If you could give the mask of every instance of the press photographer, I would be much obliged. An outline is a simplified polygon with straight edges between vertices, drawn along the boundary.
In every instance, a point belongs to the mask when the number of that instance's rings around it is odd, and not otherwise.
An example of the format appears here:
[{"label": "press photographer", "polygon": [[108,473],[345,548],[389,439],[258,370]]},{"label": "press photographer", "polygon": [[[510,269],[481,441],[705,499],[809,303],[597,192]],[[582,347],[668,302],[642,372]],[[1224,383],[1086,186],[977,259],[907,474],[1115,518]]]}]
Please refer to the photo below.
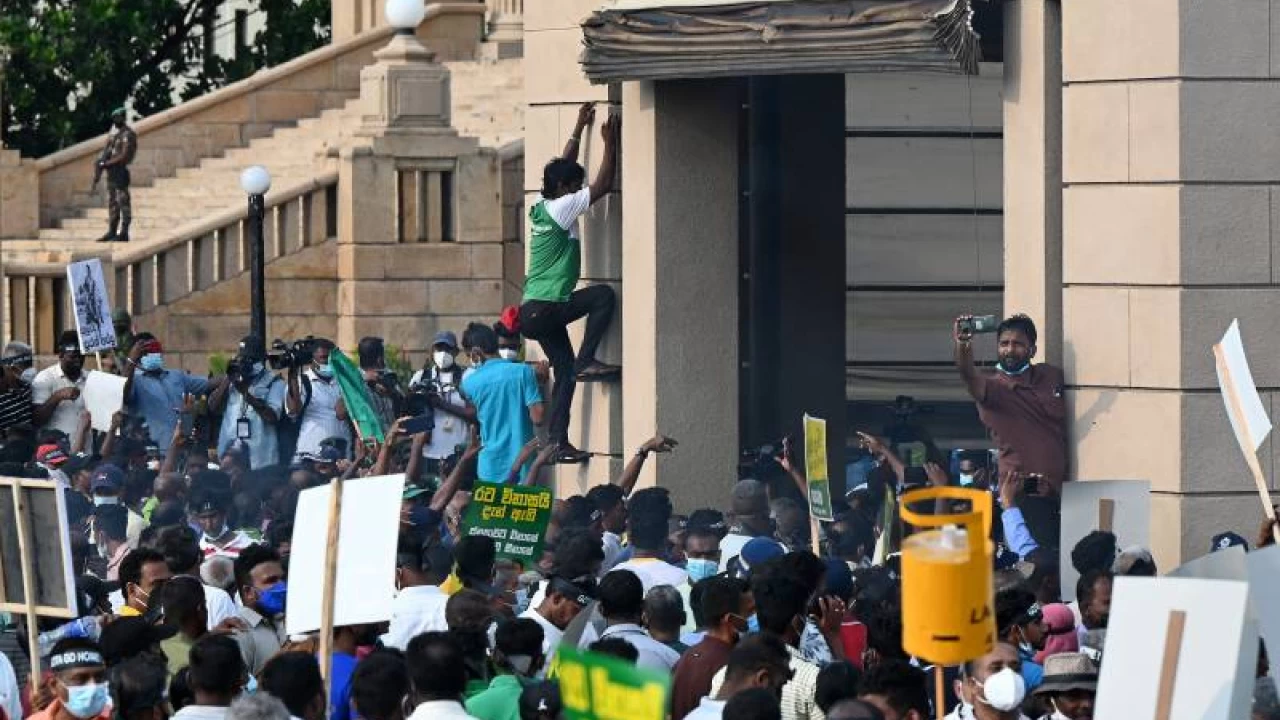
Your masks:
[{"label": "press photographer", "polygon": [[[1033,494],[1059,495],[1062,482],[1066,479],[1066,445],[1064,377],[1061,369],[1045,363],[1031,364],[1037,352],[1037,332],[1033,321],[1025,315],[1015,315],[997,324],[994,316],[975,317],[966,315],[957,319],[954,324],[955,362],[970,394],[976,402],[980,419],[990,432],[999,450],[999,469],[1043,478],[1043,487],[1033,476],[1029,490]],[[998,361],[993,372],[980,371],[974,365],[972,343],[974,335],[993,332],[996,338]]]},{"label": "press photographer", "polygon": [[214,413],[222,412],[223,416],[218,443],[218,456],[223,457],[234,442],[246,446],[251,470],[279,463],[279,446],[276,426],[282,416],[286,391],[284,382],[276,375],[267,370],[264,340],[253,335],[242,338],[237,355],[228,365],[226,376],[209,397],[209,407]]},{"label": "press photographer", "polygon": [[403,414],[405,399],[397,378],[394,372],[386,368],[384,339],[377,337],[365,337],[359,342],[358,349],[359,364],[371,396],[371,402],[378,415],[383,428],[390,428],[393,422]]},{"label": "press photographer", "polygon": [[287,345],[277,340],[268,356],[268,363],[273,370],[286,369],[288,390],[285,403],[286,414],[297,426],[297,438],[293,458],[295,462],[304,457],[318,457],[322,450],[322,442],[329,438],[340,437],[351,447],[351,433],[347,410],[343,401],[340,388],[329,362],[330,355],[335,346],[330,340],[309,337]]},{"label": "press photographer", "polygon": [[467,407],[460,391],[464,371],[457,365],[458,344],[455,333],[442,330],[434,336],[430,364],[415,373],[410,382],[410,411],[420,410],[418,405],[426,405],[424,411],[407,413],[416,416],[430,414],[434,417],[422,455],[426,460],[426,473],[439,476],[441,463],[467,444],[468,436]]}]

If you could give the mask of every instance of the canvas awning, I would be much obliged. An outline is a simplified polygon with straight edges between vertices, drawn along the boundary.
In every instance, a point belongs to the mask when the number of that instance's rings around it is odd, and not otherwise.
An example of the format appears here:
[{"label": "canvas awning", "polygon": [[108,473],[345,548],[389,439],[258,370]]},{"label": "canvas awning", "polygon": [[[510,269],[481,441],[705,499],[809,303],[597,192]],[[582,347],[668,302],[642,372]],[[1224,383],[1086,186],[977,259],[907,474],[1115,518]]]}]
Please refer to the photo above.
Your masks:
[{"label": "canvas awning", "polygon": [[585,74],[593,83],[771,74],[877,72],[897,70],[931,71],[976,74],[980,57],[977,34],[973,29],[971,0],[617,0],[583,21],[584,48],[581,59]]}]

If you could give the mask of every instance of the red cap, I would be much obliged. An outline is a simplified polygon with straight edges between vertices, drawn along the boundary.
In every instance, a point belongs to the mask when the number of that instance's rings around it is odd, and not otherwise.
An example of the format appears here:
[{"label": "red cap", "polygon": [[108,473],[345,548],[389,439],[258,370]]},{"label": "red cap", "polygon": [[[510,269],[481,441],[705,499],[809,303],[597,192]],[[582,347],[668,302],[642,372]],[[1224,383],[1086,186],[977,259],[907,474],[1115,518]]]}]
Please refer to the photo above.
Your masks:
[{"label": "red cap", "polygon": [[499,323],[511,333],[516,334],[520,334],[519,310],[519,306],[509,306],[504,308],[500,316]]},{"label": "red cap", "polygon": [[60,466],[68,460],[67,455],[56,445],[50,444],[40,446],[37,450],[36,455],[37,462],[55,467]]}]

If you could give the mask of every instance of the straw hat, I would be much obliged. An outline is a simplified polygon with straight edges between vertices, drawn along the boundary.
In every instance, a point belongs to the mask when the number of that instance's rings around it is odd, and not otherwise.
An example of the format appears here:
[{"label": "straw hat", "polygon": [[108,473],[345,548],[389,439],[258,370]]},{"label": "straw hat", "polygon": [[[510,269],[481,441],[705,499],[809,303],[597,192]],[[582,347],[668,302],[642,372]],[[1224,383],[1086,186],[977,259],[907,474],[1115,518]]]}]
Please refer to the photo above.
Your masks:
[{"label": "straw hat", "polygon": [[1039,694],[1080,690],[1097,691],[1098,669],[1088,657],[1080,653],[1060,653],[1049,657],[1045,660],[1043,682],[1034,692]]}]

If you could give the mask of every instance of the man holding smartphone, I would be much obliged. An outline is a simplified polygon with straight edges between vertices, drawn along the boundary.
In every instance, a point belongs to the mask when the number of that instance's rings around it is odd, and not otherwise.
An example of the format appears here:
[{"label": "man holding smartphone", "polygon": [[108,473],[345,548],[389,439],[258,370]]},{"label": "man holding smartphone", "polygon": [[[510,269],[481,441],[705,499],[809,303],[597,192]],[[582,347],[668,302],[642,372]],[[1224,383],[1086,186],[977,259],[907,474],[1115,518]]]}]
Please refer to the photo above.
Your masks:
[{"label": "man holding smartphone", "polygon": [[961,316],[954,324],[955,362],[970,394],[976,402],[980,419],[992,435],[999,450],[999,467],[1001,472],[1009,471],[1044,477],[1039,493],[1058,496],[1067,471],[1064,384],[1062,369],[1045,363],[1031,364],[1036,352],[1037,332],[1033,321],[1025,315],[1015,315],[1006,319],[995,328],[998,357],[996,368],[991,372],[980,371],[974,366],[972,344],[974,332],[985,330],[984,318]]}]

